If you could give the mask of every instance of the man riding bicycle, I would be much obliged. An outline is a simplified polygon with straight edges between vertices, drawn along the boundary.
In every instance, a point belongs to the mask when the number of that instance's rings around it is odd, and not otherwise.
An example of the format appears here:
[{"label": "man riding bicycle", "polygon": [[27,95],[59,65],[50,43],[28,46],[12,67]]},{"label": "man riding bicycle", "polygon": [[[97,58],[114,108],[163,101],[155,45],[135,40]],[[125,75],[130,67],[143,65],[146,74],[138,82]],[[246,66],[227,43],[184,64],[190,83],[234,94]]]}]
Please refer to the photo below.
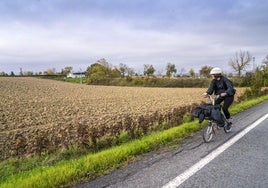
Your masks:
[{"label": "man riding bicycle", "polygon": [[210,73],[212,79],[209,86],[208,90],[204,93],[205,96],[214,94],[220,96],[216,99],[215,104],[219,104],[223,102],[224,102],[222,108],[224,114],[227,122],[227,129],[231,128],[232,121],[231,123],[230,118],[230,114],[228,109],[233,102],[234,101],[234,97],[236,90],[235,90],[232,82],[227,78],[222,75],[222,71],[220,68],[216,67],[212,69]]}]

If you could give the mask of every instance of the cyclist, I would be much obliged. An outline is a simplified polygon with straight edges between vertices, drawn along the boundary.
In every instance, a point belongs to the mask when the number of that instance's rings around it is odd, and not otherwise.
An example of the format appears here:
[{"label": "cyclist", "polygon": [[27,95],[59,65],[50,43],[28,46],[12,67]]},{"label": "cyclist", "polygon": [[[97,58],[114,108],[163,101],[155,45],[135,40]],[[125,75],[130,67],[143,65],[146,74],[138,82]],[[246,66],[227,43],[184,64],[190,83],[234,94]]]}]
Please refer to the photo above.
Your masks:
[{"label": "cyclist", "polygon": [[219,104],[223,102],[224,102],[222,108],[224,114],[227,122],[227,129],[230,129],[232,123],[230,119],[230,114],[228,109],[233,102],[234,100],[234,96],[236,91],[234,88],[233,84],[229,79],[222,75],[222,71],[220,68],[216,67],[210,71],[210,74],[212,79],[209,86],[208,90],[204,93],[205,96],[214,94],[220,96],[216,99],[215,104]]}]

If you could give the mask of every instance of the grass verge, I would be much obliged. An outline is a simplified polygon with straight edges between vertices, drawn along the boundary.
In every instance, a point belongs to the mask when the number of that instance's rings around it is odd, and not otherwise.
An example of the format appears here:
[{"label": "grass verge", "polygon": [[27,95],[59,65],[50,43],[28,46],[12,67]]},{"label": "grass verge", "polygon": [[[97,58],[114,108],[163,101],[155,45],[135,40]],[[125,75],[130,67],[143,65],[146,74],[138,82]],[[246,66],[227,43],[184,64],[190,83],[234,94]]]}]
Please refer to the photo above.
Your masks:
[{"label": "grass verge", "polygon": [[[54,187],[72,185],[83,180],[91,180],[97,177],[110,172],[125,165],[130,161],[131,161],[138,155],[154,150],[175,140],[180,141],[202,128],[205,124],[204,121],[201,125],[196,121],[185,123],[181,125],[162,132],[154,133],[137,140],[132,141],[97,153],[85,155],[74,159],[65,160],[50,166],[39,166],[35,167],[30,170],[16,173],[14,165],[11,165],[6,162],[0,163],[0,168],[4,168],[7,170],[11,170],[13,173],[6,177],[4,181],[0,183],[0,187]],[[261,97],[240,103],[232,106],[230,109],[232,115],[249,108],[268,99],[268,95],[266,95]]]},{"label": "grass verge", "polygon": [[231,106],[229,112],[230,110],[231,115],[234,115],[255,105],[265,101],[268,100],[268,95],[266,95],[253,99],[241,102],[237,104]]}]

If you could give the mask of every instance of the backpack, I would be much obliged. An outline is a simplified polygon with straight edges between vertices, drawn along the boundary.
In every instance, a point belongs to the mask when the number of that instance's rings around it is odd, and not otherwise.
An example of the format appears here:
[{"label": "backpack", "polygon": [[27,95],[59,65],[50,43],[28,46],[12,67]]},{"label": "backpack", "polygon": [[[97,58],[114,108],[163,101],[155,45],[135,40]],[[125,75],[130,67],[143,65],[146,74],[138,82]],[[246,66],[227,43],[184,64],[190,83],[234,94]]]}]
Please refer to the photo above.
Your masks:
[{"label": "backpack", "polygon": [[230,91],[229,95],[235,95],[236,91],[236,89],[234,89],[234,87],[233,82],[225,77],[223,77],[223,84],[226,91],[228,87],[227,88],[227,83],[225,82],[229,82],[232,88]]}]

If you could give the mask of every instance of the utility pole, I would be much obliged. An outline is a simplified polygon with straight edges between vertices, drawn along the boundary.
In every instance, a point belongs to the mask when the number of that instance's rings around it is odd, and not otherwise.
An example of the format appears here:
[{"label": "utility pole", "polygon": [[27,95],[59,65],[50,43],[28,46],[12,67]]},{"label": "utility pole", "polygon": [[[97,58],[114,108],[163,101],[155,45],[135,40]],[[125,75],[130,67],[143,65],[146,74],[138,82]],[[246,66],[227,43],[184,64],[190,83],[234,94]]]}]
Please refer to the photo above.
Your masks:
[{"label": "utility pole", "polygon": [[255,69],[255,57],[252,58],[253,62],[253,73]]}]

